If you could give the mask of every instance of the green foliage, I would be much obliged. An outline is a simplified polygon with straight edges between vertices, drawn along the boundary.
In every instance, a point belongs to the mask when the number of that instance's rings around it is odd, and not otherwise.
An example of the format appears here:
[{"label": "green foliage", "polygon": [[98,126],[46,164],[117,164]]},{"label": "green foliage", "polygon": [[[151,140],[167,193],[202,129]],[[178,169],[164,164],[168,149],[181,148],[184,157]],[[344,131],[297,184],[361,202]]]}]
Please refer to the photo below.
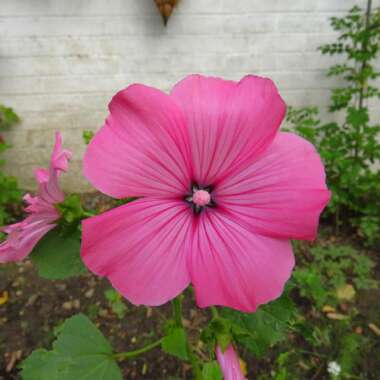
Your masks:
[{"label": "green foliage", "polygon": [[110,306],[113,313],[120,319],[124,318],[125,315],[127,310],[127,306],[125,304],[121,295],[115,290],[111,288],[111,289],[106,290],[104,294]]},{"label": "green foliage", "polygon": [[1,169],[1,161],[0,164],[0,227],[11,221],[11,215],[7,207],[11,204],[15,204],[20,202],[21,196],[21,192],[18,186],[16,178],[6,175]]},{"label": "green foliage", "polygon": [[230,343],[232,338],[231,333],[232,325],[229,319],[223,318],[218,316],[213,318],[204,330],[202,331],[201,336],[202,341],[206,343],[210,348],[211,352],[215,351],[214,350],[216,345],[219,345],[222,351],[226,350]]},{"label": "green foliage", "polygon": [[221,380],[223,379],[223,375],[221,371],[220,367],[217,361],[211,361],[213,362],[208,362],[203,365],[202,374],[203,380]]},{"label": "green foliage", "polygon": [[[352,290],[352,284],[360,295],[364,295],[363,290],[373,288],[377,283],[371,279],[371,270],[373,263],[366,255],[351,246],[345,245],[339,246],[331,243],[319,246],[311,246],[305,243],[299,243],[294,246],[297,256],[297,267],[294,274],[293,286],[291,290],[292,298],[297,300],[297,309],[292,318],[290,333],[286,335],[287,339],[282,339],[268,353],[264,359],[256,358],[259,372],[255,374],[258,380],[286,380],[291,379],[297,380],[313,378],[317,372],[320,379],[369,379],[367,370],[362,365],[363,353],[371,349],[369,339],[358,327],[366,324],[362,310],[358,310],[356,301],[360,298]],[[339,375],[334,378],[328,371],[328,367],[332,362],[336,362],[341,371]],[[268,355],[272,356],[270,363],[271,373],[268,373]]]},{"label": "green foliage", "polygon": [[93,137],[94,136],[94,132],[89,130],[84,130],[82,136],[84,141],[86,145],[88,145]]},{"label": "green foliage", "polygon": [[22,371],[21,375],[23,380],[73,380],[82,379],[101,380],[105,379],[122,380],[122,376],[119,368],[115,360],[111,346],[101,333],[96,327],[86,316],[80,314],[66,320],[62,326],[58,329],[56,341],[53,344],[52,350],[39,349],[33,352],[21,365]]},{"label": "green foliage", "polygon": [[295,313],[295,307],[293,303],[286,292],[280,298],[260,307],[255,313],[246,314],[230,309],[224,308],[221,315],[230,322],[232,334],[235,339],[258,357],[263,356],[269,347],[285,338]]},{"label": "green foliage", "polygon": [[80,257],[80,234],[78,230],[70,232],[63,232],[60,228],[55,228],[42,238],[33,250],[31,256],[33,262],[36,266],[41,277],[48,279],[63,279],[85,273],[86,271]]},{"label": "green foliage", "polygon": [[168,334],[163,338],[162,343],[162,347],[163,351],[180,359],[185,360],[189,360],[189,354],[188,350],[187,339],[185,330],[181,327],[174,327],[170,329]]},{"label": "green foliage", "polygon": [[9,129],[16,124],[20,122],[20,118],[18,116],[13,110],[13,109],[0,104],[0,130],[5,130]]},{"label": "green foliage", "polygon": [[342,369],[343,373],[348,375],[351,374],[360,357],[360,350],[361,344],[364,339],[362,336],[355,334],[346,334],[343,338],[340,343],[338,361]]},{"label": "green foliage", "polygon": [[380,175],[380,145],[379,141],[380,125],[371,125],[367,105],[368,98],[380,97],[380,90],[374,86],[373,81],[380,76],[380,72],[376,69],[375,63],[378,58],[380,47],[380,9],[363,11],[356,6],[344,17],[331,19],[332,28],[340,34],[336,42],[319,47],[322,54],[335,55],[344,55],[346,62],[332,66],[327,76],[335,76],[343,79],[346,86],[332,90],[330,111],[341,111],[345,113],[344,121],[340,123],[336,122],[322,123],[319,118],[317,109],[312,107],[295,110],[291,108],[287,118],[295,131],[315,144],[325,164],[328,184],[333,194],[326,215],[335,221],[337,228],[349,222],[370,245],[374,245],[380,238]]},{"label": "green foliage", "polygon": [[301,267],[294,272],[293,277],[296,282],[299,286],[299,289],[301,296],[311,298],[319,309],[327,302],[328,291],[325,285],[324,285],[322,277],[317,269],[311,268],[307,268]]},{"label": "green foliage", "polygon": [[79,224],[84,215],[85,211],[82,207],[81,199],[79,194],[73,194],[66,196],[63,202],[57,205],[57,207],[61,214],[64,221],[68,224]]},{"label": "green foliage", "polygon": [[370,289],[377,288],[377,282],[372,279],[371,272],[375,265],[373,261],[366,255],[360,252],[353,247],[348,245],[338,245],[330,244],[325,246],[316,246],[310,248],[310,256],[311,260],[301,261],[294,272],[293,278],[300,292],[301,296],[311,299],[316,306],[320,309],[327,303],[331,305],[336,305],[339,301],[337,291],[349,283],[350,283],[357,289]]},{"label": "green foliage", "polygon": [[[291,354],[291,351],[287,351],[289,352],[284,352],[279,355],[276,361],[277,369],[277,370],[274,377],[275,380],[287,380],[290,376],[287,366],[289,362],[289,358]],[[293,376],[292,378],[294,380],[295,380]]]},{"label": "green foliage", "polygon": [[[6,175],[3,171],[2,167],[5,162],[0,159],[0,227],[11,221],[11,215],[7,207],[11,204],[18,203],[20,202],[21,192],[18,187],[17,181],[14,177]],[[15,114],[13,110],[0,104],[0,131],[9,129],[20,121],[19,117]],[[0,134],[0,154],[4,152],[9,147]],[[1,234],[0,237],[1,240]]]}]

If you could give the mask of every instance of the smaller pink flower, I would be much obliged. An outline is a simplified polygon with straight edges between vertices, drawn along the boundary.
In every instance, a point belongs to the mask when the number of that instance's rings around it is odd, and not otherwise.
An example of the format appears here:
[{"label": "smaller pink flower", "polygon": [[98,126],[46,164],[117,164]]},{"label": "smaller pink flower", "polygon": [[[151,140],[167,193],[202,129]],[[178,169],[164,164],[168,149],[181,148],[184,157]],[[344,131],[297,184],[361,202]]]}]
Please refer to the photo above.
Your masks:
[{"label": "smaller pink flower", "polygon": [[53,151],[51,157],[50,165],[48,169],[39,168],[35,171],[35,175],[38,185],[37,195],[34,197],[27,193],[23,198],[27,205],[24,210],[28,215],[23,221],[1,228],[0,231],[4,232],[8,235],[6,240],[0,244],[0,263],[22,260],[29,255],[37,243],[45,234],[56,226],[56,222],[60,215],[55,205],[64,201],[64,194],[58,184],[58,177],[62,171],[67,171],[68,167],[68,161],[71,157],[71,152],[67,150],[62,149],[62,139],[61,134],[57,132]]},{"label": "smaller pink flower", "polygon": [[237,355],[234,350],[232,345],[230,345],[223,354],[221,348],[217,345],[216,352],[217,358],[224,376],[224,380],[248,380],[244,376],[241,368],[239,359]]}]

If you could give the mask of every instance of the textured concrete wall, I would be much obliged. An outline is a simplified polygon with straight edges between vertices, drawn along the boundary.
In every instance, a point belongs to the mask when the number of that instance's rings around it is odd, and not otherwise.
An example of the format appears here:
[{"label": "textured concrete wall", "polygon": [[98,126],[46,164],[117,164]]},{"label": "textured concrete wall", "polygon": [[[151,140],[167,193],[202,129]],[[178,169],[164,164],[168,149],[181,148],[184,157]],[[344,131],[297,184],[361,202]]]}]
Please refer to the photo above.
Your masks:
[{"label": "textured concrete wall", "polygon": [[247,73],[256,73],[274,78],[288,104],[327,106],[329,89],[337,83],[325,77],[325,69],[333,63],[334,59],[321,56],[315,49],[321,44],[333,40],[334,34],[329,25],[329,17],[344,14],[353,4],[366,5],[363,0],[181,0],[166,29],[152,0],[1,0],[0,13],[0,101],[14,108],[24,121],[6,136],[14,146],[7,154],[7,171],[18,176],[23,186],[34,188],[31,168],[47,164],[55,130],[62,130],[67,147],[75,152],[70,173],[62,179],[66,190],[81,190],[90,189],[81,175],[81,159],[84,149],[81,136],[84,129],[95,130],[101,126],[106,113],[107,104],[113,93],[133,82],[142,82],[167,90],[185,74],[197,72],[237,79]]}]

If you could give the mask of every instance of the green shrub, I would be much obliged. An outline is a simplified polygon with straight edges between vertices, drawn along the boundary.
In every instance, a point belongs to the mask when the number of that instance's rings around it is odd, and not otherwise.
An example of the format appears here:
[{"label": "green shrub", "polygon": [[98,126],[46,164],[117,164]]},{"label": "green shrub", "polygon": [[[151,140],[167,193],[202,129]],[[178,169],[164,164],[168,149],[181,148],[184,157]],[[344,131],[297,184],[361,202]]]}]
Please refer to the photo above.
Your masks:
[{"label": "green shrub", "polygon": [[322,123],[319,117],[319,110],[314,107],[295,109],[290,108],[287,118],[295,131],[315,144],[325,164],[328,184],[333,194],[332,199],[325,215],[335,222],[337,229],[344,224],[356,229],[359,235],[365,238],[369,244],[373,244],[380,239],[380,147],[379,139],[380,125],[371,125],[368,109],[368,98],[380,98],[380,90],[372,84],[380,75],[374,66],[380,49],[380,9],[372,11],[369,6],[365,14],[359,7],[353,7],[346,16],[341,18],[332,17],[331,22],[333,29],[339,33],[338,41],[320,47],[321,54],[340,55],[345,58],[345,63],[332,66],[327,75],[342,78],[346,86],[332,89],[330,112],[341,111],[345,115],[343,123],[334,122]]},{"label": "green shrub", "polygon": [[[4,160],[0,160],[0,226],[2,226],[8,222],[9,222],[11,216],[7,208],[10,204],[20,202],[21,192],[18,187],[17,180],[13,177],[6,175],[3,171]],[[4,106],[0,104],[0,131],[8,129],[15,124],[19,122],[19,118],[12,109]],[[0,154],[4,152],[9,147],[0,134]]]},{"label": "green shrub", "polygon": [[346,297],[348,299],[355,296],[356,290],[365,290],[377,288],[378,284],[372,277],[372,270],[375,265],[372,259],[350,245],[342,245],[328,244],[311,247],[307,253],[307,260],[301,256],[297,268],[294,272],[294,280],[302,296],[312,300],[316,307],[320,309],[327,303],[334,306]]}]

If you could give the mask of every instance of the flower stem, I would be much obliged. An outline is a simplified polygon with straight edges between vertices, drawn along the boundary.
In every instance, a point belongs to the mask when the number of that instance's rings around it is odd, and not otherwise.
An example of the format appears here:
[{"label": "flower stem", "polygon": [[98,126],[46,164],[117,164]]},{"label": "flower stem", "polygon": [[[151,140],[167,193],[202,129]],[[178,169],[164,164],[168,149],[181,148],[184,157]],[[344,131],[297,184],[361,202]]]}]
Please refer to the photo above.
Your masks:
[{"label": "flower stem", "polygon": [[192,366],[194,377],[195,380],[202,380],[203,376],[202,375],[201,369],[198,358],[194,353],[189,343],[188,344],[188,353],[190,361],[190,362]]},{"label": "flower stem", "polygon": [[183,327],[182,320],[182,300],[181,296],[179,296],[172,301],[173,313],[175,323],[177,327]]},{"label": "flower stem", "polygon": [[[186,333],[188,355],[192,368],[195,380],[202,380],[202,374],[200,365],[198,357],[195,355],[193,351],[187,336],[187,334]],[[182,301],[183,297],[179,296],[172,301],[173,310],[173,314],[176,326],[178,327],[182,327],[183,329],[182,316]]]},{"label": "flower stem", "polygon": [[114,358],[118,360],[123,360],[133,358],[153,349],[161,344],[163,338],[162,338],[157,341],[151,343],[139,349],[132,351],[118,353],[114,355]]}]

